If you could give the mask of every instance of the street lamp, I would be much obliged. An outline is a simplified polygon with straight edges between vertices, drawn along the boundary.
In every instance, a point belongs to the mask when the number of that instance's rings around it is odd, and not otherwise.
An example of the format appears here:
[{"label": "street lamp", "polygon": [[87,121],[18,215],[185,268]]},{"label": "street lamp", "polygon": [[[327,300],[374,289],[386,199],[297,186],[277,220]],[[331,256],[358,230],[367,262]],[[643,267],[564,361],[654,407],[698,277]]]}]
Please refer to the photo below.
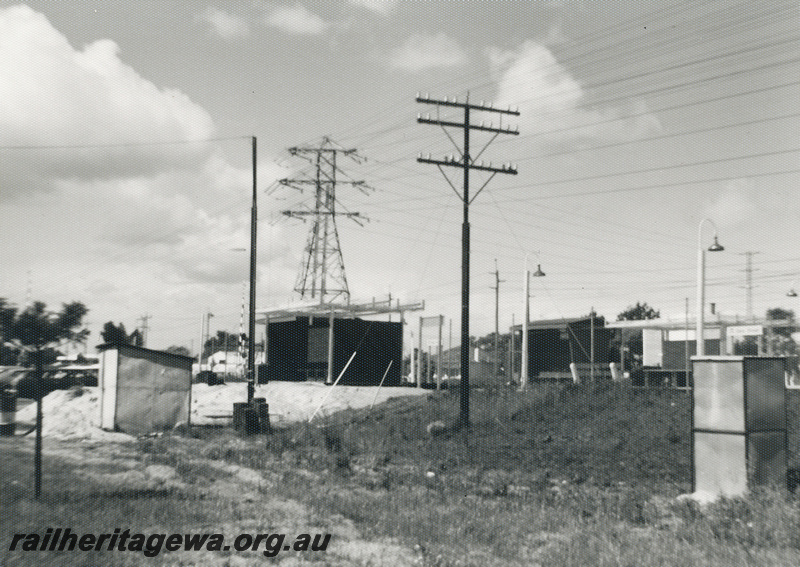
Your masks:
[{"label": "street lamp", "polygon": [[528,353],[529,347],[528,340],[528,336],[530,293],[530,276],[539,277],[543,277],[546,275],[542,270],[540,264],[537,264],[537,270],[531,275],[528,269],[528,257],[526,254],[524,276],[524,291],[525,295],[524,306],[524,323],[522,333],[522,344],[521,363],[520,368],[521,372],[520,377],[520,390],[524,390],[527,386],[528,380]]},{"label": "street lamp", "polygon": [[698,227],[698,264],[697,287],[697,310],[696,333],[696,353],[699,357],[705,355],[704,332],[705,279],[705,250],[702,244],[702,230],[704,223],[709,222],[713,227],[715,232],[713,244],[708,249],[709,252],[715,252],[724,250],[724,247],[718,243],[717,228],[714,222],[710,219],[704,218],[700,223]]}]

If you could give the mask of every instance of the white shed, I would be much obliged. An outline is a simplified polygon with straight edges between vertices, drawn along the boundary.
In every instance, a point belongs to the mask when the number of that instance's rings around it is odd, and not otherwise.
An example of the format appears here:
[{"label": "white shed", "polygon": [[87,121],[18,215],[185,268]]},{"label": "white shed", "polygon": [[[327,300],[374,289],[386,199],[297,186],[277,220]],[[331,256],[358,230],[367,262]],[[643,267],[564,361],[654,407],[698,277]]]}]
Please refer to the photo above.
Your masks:
[{"label": "white shed", "polygon": [[141,435],[170,429],[179,424],[189,422],[191,395],[191,357],[129,345],[101,345],[99,383],[101,391],[101,427],[106,430],[119,431],[134,435]]}]

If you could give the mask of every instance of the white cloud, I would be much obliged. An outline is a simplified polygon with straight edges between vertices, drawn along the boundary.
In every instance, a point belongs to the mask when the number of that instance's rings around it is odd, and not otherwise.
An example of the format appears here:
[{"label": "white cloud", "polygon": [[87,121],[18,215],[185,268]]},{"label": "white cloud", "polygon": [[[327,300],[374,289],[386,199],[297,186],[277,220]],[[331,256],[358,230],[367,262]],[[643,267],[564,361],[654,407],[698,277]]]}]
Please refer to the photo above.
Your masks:
[{"label": "white cloud", "polygon": [[382,16],[386,16],[394,10],[397,4],[397,0],[348,0],[352,4],[364,8]]},{"label": "white cloud", "polygon": [[250,30],[248,22],[245,19],[214,7],[209,7],[201,14],[200,18],[209,24],[214,32],[221,38],[229,40],[249,35]]},{"label": "white cloud", "polygon": [[[0,240],[4,247],[4,288],[25,290],[24,275],[29,268],[35,276],[34,295],[52,305],[71,300],[85,301],[95,325],[111,319],[131,324],[146,310],[161,318],[162,334],[171,335],[163,318],[192,321],[201,308],[223,311],[236,303],[248,271],[248,255],[230,249],[249,246],[251,167],[233,167],[216,143],[171,143],[210,138],[215,130],[209,114],[180,91],[158,87],[121,61],[116,43],[103,39],[76,50],[42,15],[23,5],[0,10],[0,146],[34,146],[40,149],[0,151]],[[259,236],[259,267],[279,265],[288,253],[282,231],[275,227]],[[261,156],[258,183],[263,187],[286,173]],[[241,141],[242,154],[249,155],[249,141]],[[225,149],[239,151],[232,142]]]},{"label": "white cloud", "polygon": [[[208,138],[215,130],[209,114],[179,90],[157,87],[119,59],[117,46],[112,40],[98,40],[78,51],[40,14],[24,5],[0,9],[0,106],[0,146],[84,146],[80,148],[40,150],[15,153],[13,168],[18,176],[29,177],[29,171],[36,171],[42,177],[117,177],[146,174],[166,165],[179,166],[194,165],[206,156],[207,148],[202,145],[167,143]],[[11,191],[20,192],[25,184],[15,179]]]},{"label": "white cloud", "polygon": [[582,145],[614,140],[635,139],[661,129],[657,118],[648,111],[643,101],[632,101],[614,106],[587,107],[585,92],[581,85],[555,58],[551,51],[539,42],[527,41],[516,51],[489,50],[489,57],[497,83],[496,104],[500,107],[518,107],[521,114],[519,121],[521,133],[535,136],[534,140],[544,145]]},{"label": "white cloud", "polygon": [[322,18],[310,11],[299,3],[292,7],[286,6],[281,6],[274,9],[268,14],[266,20],[268,24],[287,33],[301,35],[318,35],[324,32],[330,26]]},{"label": "white cloud", "polygon": [[441,32],[432,36],[427,36],[415,34],[408,39],[405,44],[395,50],[389,60],[392,67],[412,72],[417,72],[431,68],[452,67],[462,65],[467,62],[467,56],[463,49],[452,39],[445,34]]},{"label": "white cloud", "polygon": [[706,216],[722,227],[731,227],[752,219],[753,211],[759,209],[759,196],[758,192],[747,179],[731,179],[725,187],[709,205],[706,210]]}]

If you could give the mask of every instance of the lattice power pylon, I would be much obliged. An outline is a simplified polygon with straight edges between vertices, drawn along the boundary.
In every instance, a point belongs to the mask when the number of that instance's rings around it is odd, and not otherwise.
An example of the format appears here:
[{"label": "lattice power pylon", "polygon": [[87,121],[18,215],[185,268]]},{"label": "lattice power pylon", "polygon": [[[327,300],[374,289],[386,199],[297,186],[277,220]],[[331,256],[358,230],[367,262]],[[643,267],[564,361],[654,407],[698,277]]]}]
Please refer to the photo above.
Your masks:
[{"label": "lattice power pylon", "polygon": [[283,215],[304,219],[310,217],[314,220],[309,233],[303,261],[295,288],[302,298],[318,298],[320,303],[332,302],[340,298],[349,303],[350,297],[336,223],[336,216],[344,216],[352,219],[361,226],[362,215],[357,212],[337,212],[337,204],[343,209],[336,196],[336,185],[348,185],[356,187],[366,193],[369,188],[364,181],[351,180],[337,165],[338,155],[346,156],[359,164],[364,160],[355,149],[345,149],[325,136],[318,146],[293,147],[288,150],[291,155],[301,157],[309,161],[313,166],[310,175],[291,179],[281,179],[280,183],[303,192],[310,186],[314,188],[314,207],[303,210],[283,210]]}]

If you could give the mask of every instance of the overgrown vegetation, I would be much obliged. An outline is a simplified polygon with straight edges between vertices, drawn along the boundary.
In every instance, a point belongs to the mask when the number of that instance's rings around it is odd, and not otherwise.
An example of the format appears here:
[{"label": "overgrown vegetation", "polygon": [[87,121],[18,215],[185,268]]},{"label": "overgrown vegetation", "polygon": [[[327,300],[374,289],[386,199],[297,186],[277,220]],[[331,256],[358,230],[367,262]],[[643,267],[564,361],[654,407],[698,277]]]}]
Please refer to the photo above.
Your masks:
[{"label": "overgrown vegetation", "polygon": [[[130,525],[131,521],[181,532],[215,522],[227,523],[231,530],[266,529],[269,513],[256,503],[231,503],[221,508],[198,497],[197,491],[219,483],[220,466],[258,470],[267,481],[257,492],[265,500],[276,495],[302,503],[323,526],[347,520],[367,539],[398,542],[413,552],[421,565],[537,565],[660,566],[800,565],[800,499],[777,489],[756,490],[745,499],[726,499],[705,507],[674,497],[689,491],[689,393],[671,390],[636,390],[624,385],[537,386],[524,395],[514,391],[475,392],[472,398],[473,423],[469,431],[451,429],[458,416],[458,394],[445,392],[418,399],[396,399],[375,408],[338,413],[312,425],[300,424],[277,430],[273,435],[242,438],[227,429],[194,429],[191,436],[142,440],[138,447],[139,458],[175,467],[187,488],[146,498],[91,497],[86,493],[45,493],[51,505],[22,511],[21,523],[32,529],[47,525]],[[103,510],[103,520],[89,519],[88,507]],[[0,463],[1,474],[9,464]]]}]

